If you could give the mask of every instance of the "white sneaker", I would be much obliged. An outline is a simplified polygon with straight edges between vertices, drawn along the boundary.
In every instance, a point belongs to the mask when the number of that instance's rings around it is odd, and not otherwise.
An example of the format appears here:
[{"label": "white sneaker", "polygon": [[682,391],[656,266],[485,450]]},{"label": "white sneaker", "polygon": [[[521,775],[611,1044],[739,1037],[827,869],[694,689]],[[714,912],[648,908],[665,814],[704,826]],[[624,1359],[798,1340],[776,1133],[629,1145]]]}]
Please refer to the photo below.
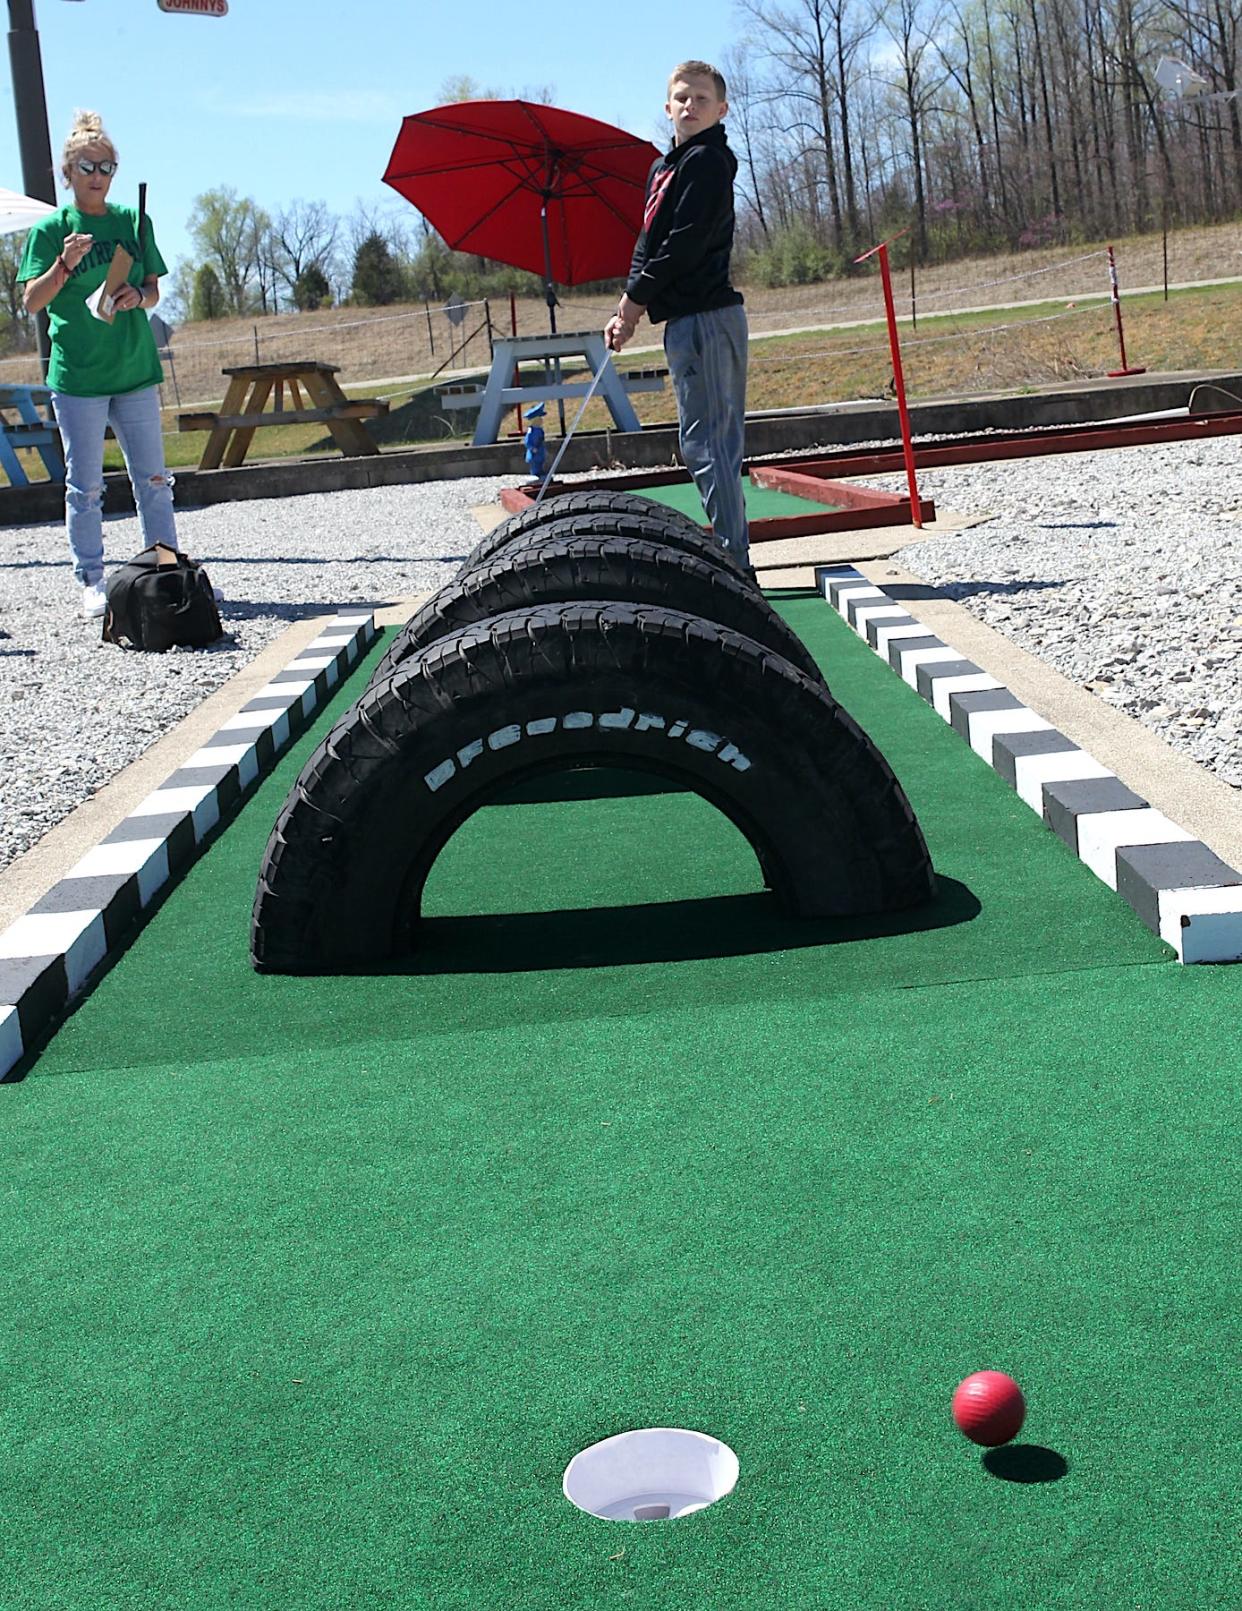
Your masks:
[{"label": "white sneaker", "polygon": [[106,593],[102,579],[97,582],[85,585],[82,590],[81,605],[81,616],[86,619],[95,619],[103,616],[106,611]]}]

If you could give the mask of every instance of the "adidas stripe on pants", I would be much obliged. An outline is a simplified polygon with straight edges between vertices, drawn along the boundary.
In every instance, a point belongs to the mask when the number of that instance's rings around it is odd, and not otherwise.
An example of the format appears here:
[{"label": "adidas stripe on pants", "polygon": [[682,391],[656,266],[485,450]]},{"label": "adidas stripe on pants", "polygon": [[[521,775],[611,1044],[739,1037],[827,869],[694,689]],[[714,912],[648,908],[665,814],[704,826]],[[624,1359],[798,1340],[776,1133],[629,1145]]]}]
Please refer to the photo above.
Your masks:
[{"label": "adidas stripe on pants", "polygon": [[748,529],[741,480],[744,446],[745,397],[748,348],[748,327],[744,306],[740,305],[673,318],[665,327],[664,346],[678,407],[680,444],[683,461],[693,477],[715,535],[744,566],[749,563]]}]

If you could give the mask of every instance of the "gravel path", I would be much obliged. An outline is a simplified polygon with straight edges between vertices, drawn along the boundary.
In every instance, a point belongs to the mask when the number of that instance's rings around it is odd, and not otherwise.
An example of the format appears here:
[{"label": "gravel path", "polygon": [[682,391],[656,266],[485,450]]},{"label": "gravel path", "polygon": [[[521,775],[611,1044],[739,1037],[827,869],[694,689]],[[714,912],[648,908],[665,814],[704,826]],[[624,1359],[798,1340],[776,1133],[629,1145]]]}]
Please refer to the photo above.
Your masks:
[{"label": "gravel path", "polygon": [[[905,568],[939,585],[958,603],[1069,678],[1158,732],[1166,741],[1233,786],[1242,786],[1242,450],[1236,437],[925,471],[919,475],[920,493],[959,513],[992,513],[989,522],[960,533],[911,544],[895,557]],[[891,490],[904,490],[904,477],[875,478]]]},{"label": "gravel path", "polygon": [[[100,643],[100,622],[82,622],[61,525],[0,528],[0,682],[0,869],[18,856],[160,737],[299,618],[320,615],[341,604],[385,602],[431,589],[445,581],[481,536],[469,507],[496,501],[503,480],[481,479],[226,504],[178,511],[179,538],[184,550],[203,563],[226,598],[222,613],[228,636],[211,649],[154,655],[128,652]],[[105,522],[105,549],[109,564],[124,561],[142,546],[137,520],[131,516]]]},{"label": "gravel path", "polygon": [[[1242,491],[1237,440],[1212,441],[923,472],[920,488],[947,509],[992,517],[980,527],[907,546],[897,560],[1072,679],[1127,711],[1231,784],[1242,785]],[[495,501],[503,481],[496,478],[255,501],[179,512],[180,540],[224,592],[227,639],[214,649],[142,656],[99,644],[99,624],[80,621],[61,527],[0,528],[0,701],[0,868],[9,864],[298,619],[347,603],[377,603],[418,593],[444,582],[480,536],[470,506]],[[106,553],[116,563],[141,546],[135,519],[107,522]],[[900,491],[902,477],[876,479]]]}]

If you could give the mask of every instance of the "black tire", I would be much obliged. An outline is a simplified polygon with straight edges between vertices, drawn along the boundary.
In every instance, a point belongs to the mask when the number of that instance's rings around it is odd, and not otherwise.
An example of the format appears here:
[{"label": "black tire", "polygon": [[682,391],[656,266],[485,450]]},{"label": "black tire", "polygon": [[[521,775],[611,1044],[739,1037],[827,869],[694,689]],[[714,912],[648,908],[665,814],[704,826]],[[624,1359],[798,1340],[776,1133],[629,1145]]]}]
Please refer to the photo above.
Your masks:
[{"label": "black tire", "polygon": [[462,629],[412,657],[341,717],[307,763],[285,802],[267,846],[254,905],[251,946],[253,964],[265,971],[319,972],[378,965],[414,949],[424,880],[445,842],[478,807],[505,787],[568,767],[613,766],[665,776],[705,797],[730,817],[756,850],[767,882],[789,915],[835,917],[900,910],[929,900],[935,882],[921,832],[901,788],[878,751],[822,687],[752,640],[680,612],[629,604],[576,603],[519,611]]},{"label": "black tire", "polygon": [[462,567],[462,573],[514,539],[538,528],[571,518],[578,523],[595,516],[621,517],[627,534],[653,536],[657,533],[679,533],[719,552],[726,562],[734,564],[724,547],[707,532],[705,528],[679,512],[632,493],[599,489],[558,495],[509,517],[500,523],[476,545]]},{"label": "black tire", "polygon": [[547,524],[511,534],[505,541],[487,549],[477,557],[473,555],[459,568],[455,579],[460,580],[478,567],[487,565],[501,555],[536,542],[579,536],[601,538],[627,538],[659,544],[683,553],[689,553],[735,576],[741,577],[757,590],[755,578],[739,568],[727,551],[706,533],[674,525],[659,527],[627,512],[572,515]]},{"label": "black tire", "polygon": [[641,603],[675,609],[723,625],[775,651],[813,680],[823,682],[819,666],[798,637],[755,587],[727,568],[657,541],[578,534],[550,536],[551,528],[536,528],[439,590],[406,623],[379,662],[370,680],[373,685],[393,673],[409,656],[459,628],[518,609],[547,604],[589,600]]}]

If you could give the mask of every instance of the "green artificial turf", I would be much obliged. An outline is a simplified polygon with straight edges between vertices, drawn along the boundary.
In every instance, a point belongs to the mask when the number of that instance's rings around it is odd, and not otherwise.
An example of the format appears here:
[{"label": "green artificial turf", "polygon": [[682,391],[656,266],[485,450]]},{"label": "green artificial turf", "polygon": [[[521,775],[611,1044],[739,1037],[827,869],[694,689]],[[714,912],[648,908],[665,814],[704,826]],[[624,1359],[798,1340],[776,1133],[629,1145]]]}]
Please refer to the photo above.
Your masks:
[{"label": "green artificial turf", "polygon": [[[3,1120],[4,1606],[17,1608],[406,1606],[471,1611],[900,1608],[1202,1607],[1237,1603],[1227,1544],[1232,1441],[1219,1390],[1238,1338],[1228,1281],[1239,969],[1185,969],[819,601],[790,598],[782,606],[908,787],[946,888],[924,923],[796,933],[769,912],[748,847],[694,796],[613,791],[598,799],[499,805],[480,812],[447,847],[429,885],[424,964],[390,976],[295,981],[250,972],[245,935],[258,861],[278,807],[312,740],[283,762],[20,1083],[0,1089]],[[585,1443],[640,1424],[696,1426],[732,1444],[743,1474],[730,1499],[679,1522],[636,1526],[587,1518],[560,1496],[562,1468]],[[995,1476],[948,1422],[953,1384],[985,1365],[1014,1371],[1032,1406],[1017,1469],[1066,1475],[1036,1484]]]},{"label": "green artificial turf", "polygon": [[[755,486],[747,475],[742,478],[747,515],[754,520],[832,512],[839,506],[815,503],[785,492]],[[697,489],[693,481],[633,489],[638,495],[668,506],[698,522],[705,523],[706,517]]]}]

